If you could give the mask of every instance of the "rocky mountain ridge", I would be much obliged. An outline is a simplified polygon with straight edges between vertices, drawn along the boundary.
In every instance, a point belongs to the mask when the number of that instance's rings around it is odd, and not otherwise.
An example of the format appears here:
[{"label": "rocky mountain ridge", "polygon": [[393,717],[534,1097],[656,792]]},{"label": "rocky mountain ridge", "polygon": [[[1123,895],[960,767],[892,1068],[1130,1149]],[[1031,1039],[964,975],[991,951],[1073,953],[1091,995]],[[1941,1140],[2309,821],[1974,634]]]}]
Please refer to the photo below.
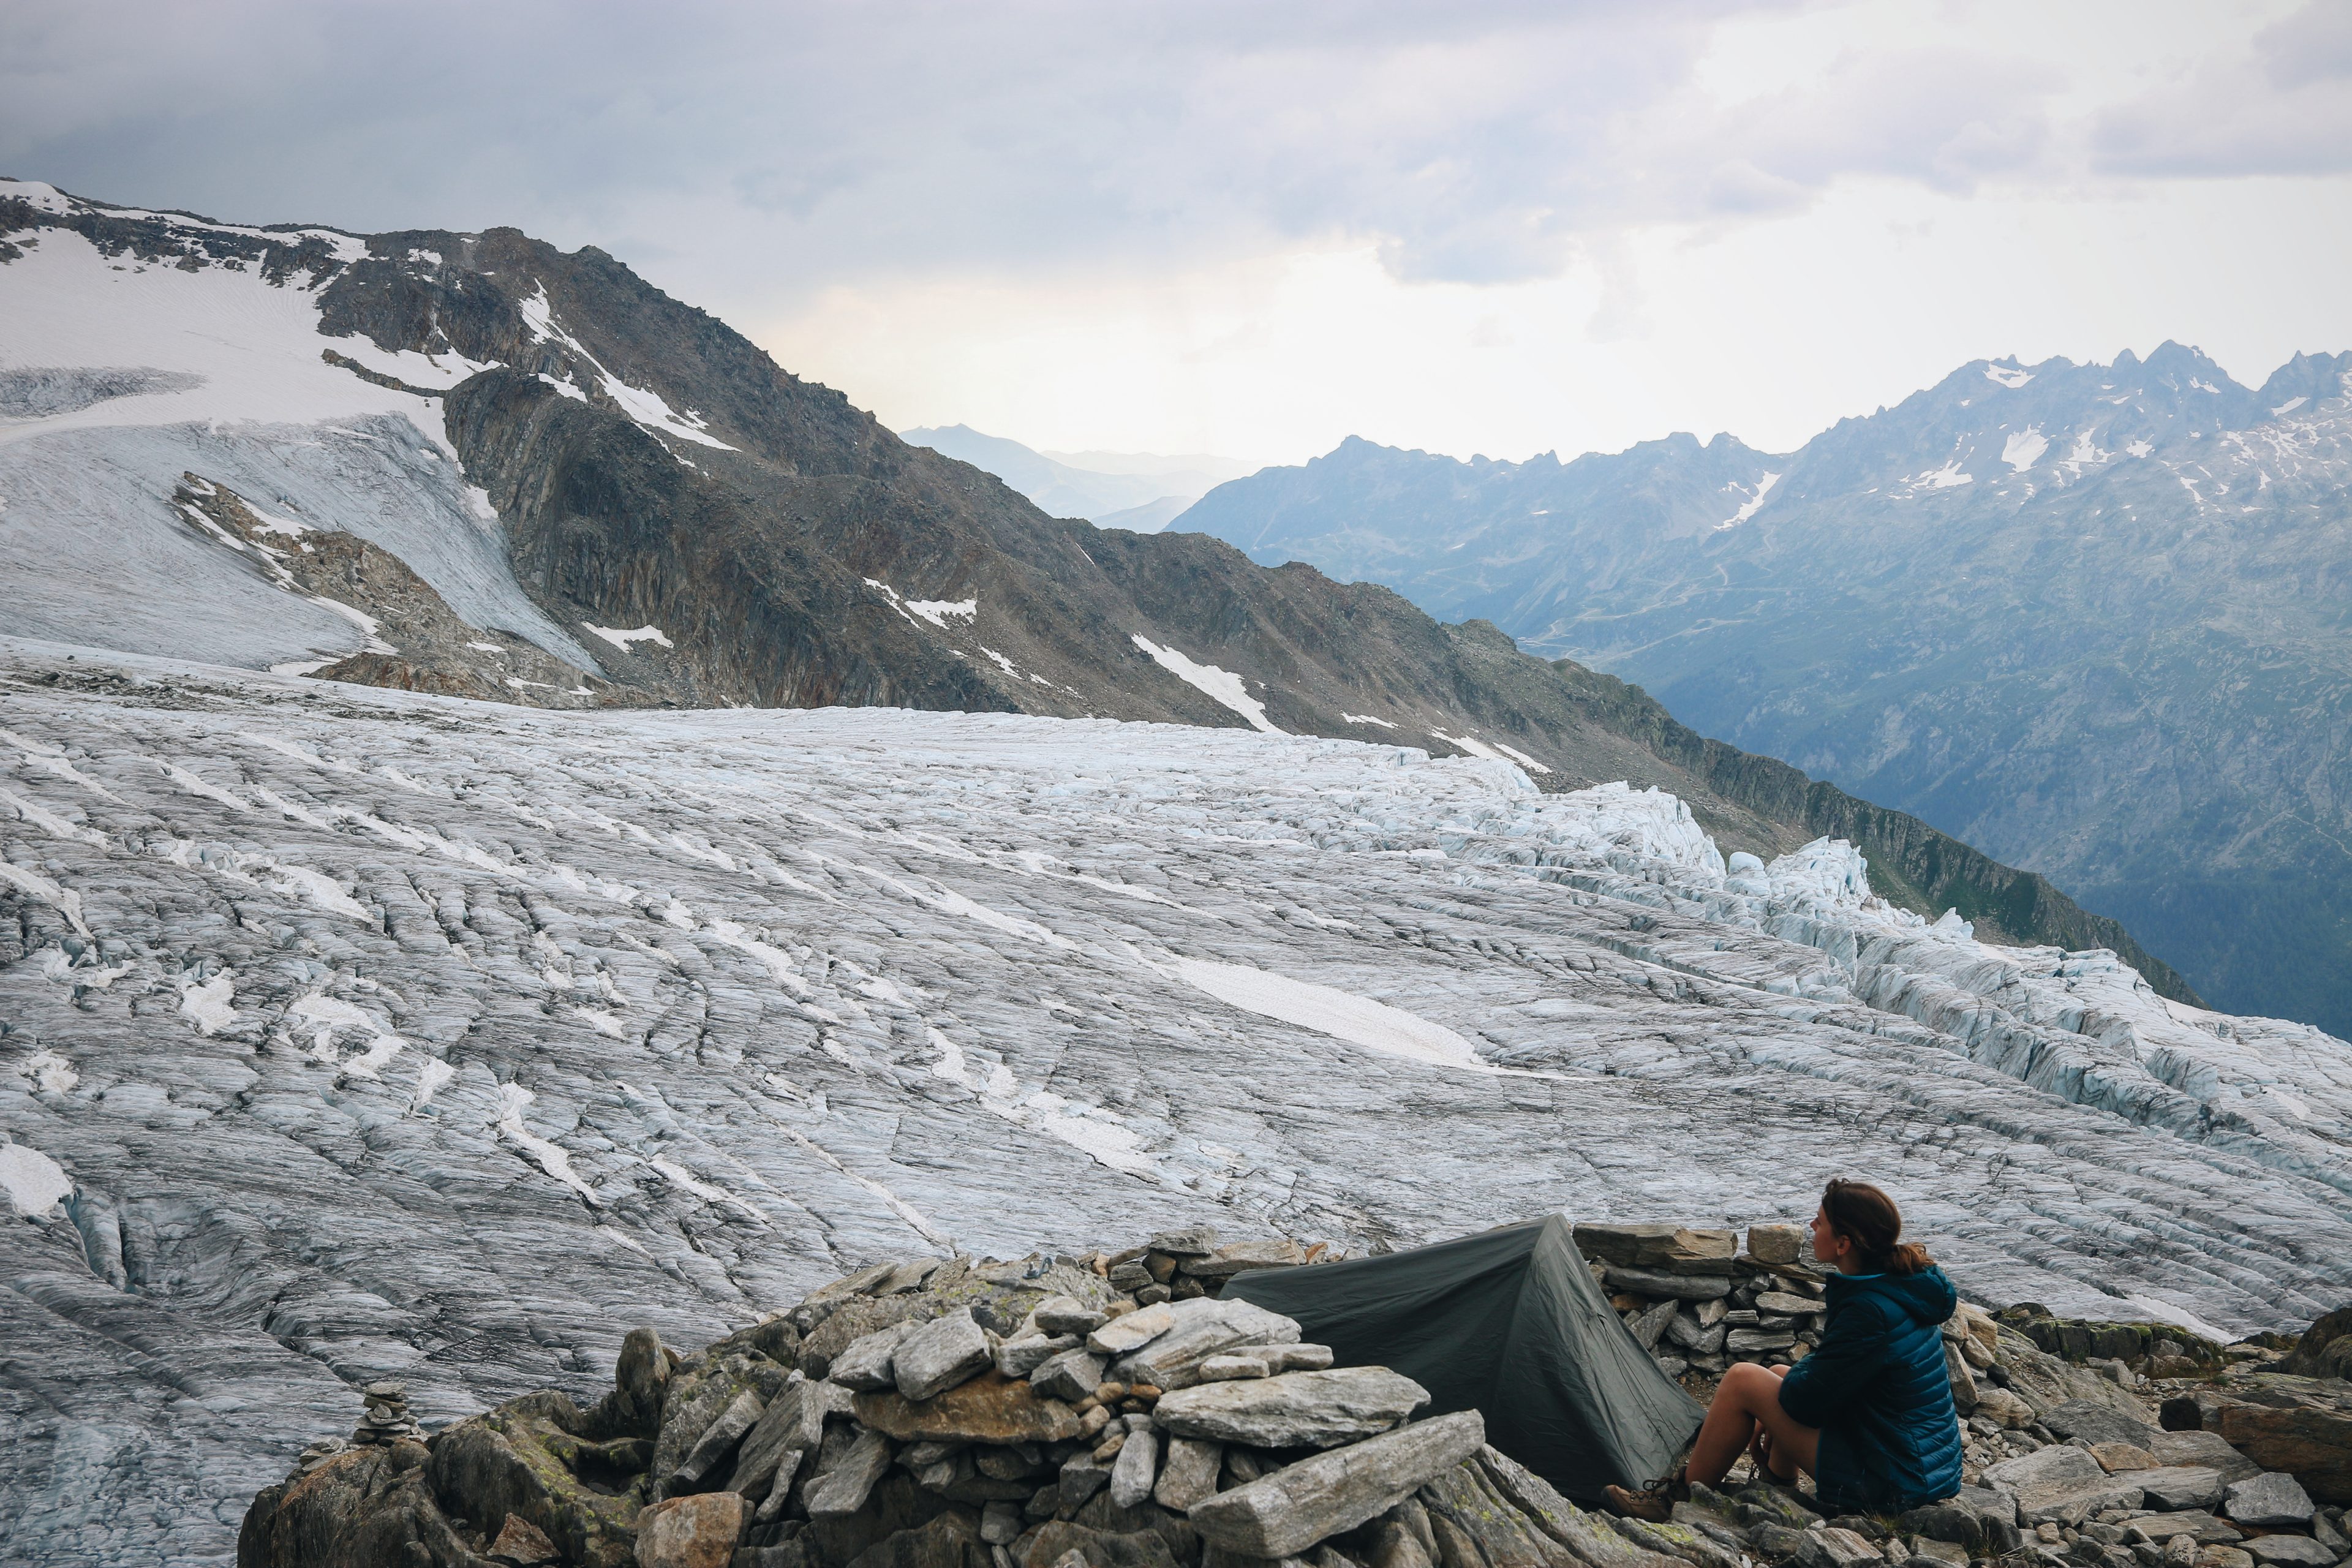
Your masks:
[{"label": "rocky mountain ridge", "polygon": [[[1391,593],[1297,568],[1267,573],[1207,539],[1147,537],[1048,517],[991,476],[899,439],[835,392],[800,381],[716,320],[664,296],[598,249],[562,254],[509,229],[358,236],[110,207],[27,182],[0,183],[0,290],[10,301],[0,385],[26,413],[0,431],[0,562],[19,591],[0,612],[0,631],[546,707],[875,705],[1143,720],[1349,737],[1507,760],[1549,789],[1619,780],[1673,791],[1729,847],[1773,856],[1832,832],[1861,844],[1887,898],[1927,915],[1956,907],[1988,935],[2118,951],[2171,996],[2197,994],[2115,922],[2084,913],[2053,889],[1908,819],[1681,729],[1639,693],[1576,666],[1531,660],[1483,622],[1440,626]],[[288,576],[311,532],[365,544],[381,571]],[[196,521],[183,490],[253,517],[262,535]]]},{"label": "rocky mountain ridge", "polygon": [[1322,459],[1221,486],[1173,525],[1232,541],[1263,563],[1307,561],[1339,578],[1384,582],[1441,617],[1484,616],[1534,647],[1636,681],[1695,729],[1778,756],[2046,876],[2091,907],[2121,920],[2209,994],[2279,1008],[2340,1030],[2352,1023],[2352,647],[2342,610],[2352,551],[2352,355],[2296,355],[2257,389],[2239,385],[2198,351],[2170,343],[2109,364],[1976,361],[1894,407],[1843,421],[1790,455],[1682,436],[1573,461],[1469,462],[1348,442]]}]

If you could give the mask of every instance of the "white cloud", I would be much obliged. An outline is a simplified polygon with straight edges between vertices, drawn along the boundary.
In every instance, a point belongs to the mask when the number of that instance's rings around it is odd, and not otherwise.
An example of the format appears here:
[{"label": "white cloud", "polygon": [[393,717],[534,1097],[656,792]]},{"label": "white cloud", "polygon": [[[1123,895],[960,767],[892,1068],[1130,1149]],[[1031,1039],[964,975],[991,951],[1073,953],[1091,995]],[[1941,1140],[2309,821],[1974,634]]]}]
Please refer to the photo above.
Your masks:
[{"label": "white cloud", "polygon": [[1720,425],[1759,445],[1783,445],[1983,354],[2104,356],[2171,337],[2199,341],[2243,375],[2292,351],[2352,342],[2352,309],[2310,258],[2345,253],[2352,43],[2340,5],[1940,0],[1826,4],[1251,3],[798,5],[301,4],[288,0],[109,8],[27,0],[0,12],[0,166],[106,198],[368,228],[515,225],[567,247],[595,243],[899,425],[964,422],[1052,447],[1186,448],[1295,458],[1352,432],[1456,451],[1568,450]]}]

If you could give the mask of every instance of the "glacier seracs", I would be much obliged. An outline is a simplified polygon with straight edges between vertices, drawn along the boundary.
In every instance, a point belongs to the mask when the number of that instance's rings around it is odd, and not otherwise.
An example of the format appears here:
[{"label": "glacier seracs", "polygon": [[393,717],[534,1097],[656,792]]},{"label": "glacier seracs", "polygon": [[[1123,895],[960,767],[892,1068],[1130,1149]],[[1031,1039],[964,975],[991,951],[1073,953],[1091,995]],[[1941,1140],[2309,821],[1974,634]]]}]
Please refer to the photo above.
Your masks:
[{"label": "glacier seracs", "polygon": [[0,1230],[10,1352],[36,1388],[0,1389],[0,1520],[60,1519],[60,1545],[150,1540],[161,1495],[223,1556],[245,1500],[310,1439],[349,1426],[352,1386],[397,1375],[429,1422],[541,1385],[592,1393],[638,1322],[688,1344],[774,1309],[856,1263],[911,1253],[1071,1247],[1192,1220],[1374,1247],[1412,1245],[1538,1212],[1740,1223],[1803,1215],[1830,1174],[1882,1180],[1972,1296],[2243,1330],[2312,1317],[2352,1286],[2352,1048],[2311,1028],[2170,1005],[2107,953],[1993,947],[1872,896],[1860,856],[1838,842],[1728,863],[1675,796],[1618,785],[1545,795],[1510,763],[1255,731],[871,710],[551,714],[20,642],[0,646],[0,1170],[28,1221]]}]

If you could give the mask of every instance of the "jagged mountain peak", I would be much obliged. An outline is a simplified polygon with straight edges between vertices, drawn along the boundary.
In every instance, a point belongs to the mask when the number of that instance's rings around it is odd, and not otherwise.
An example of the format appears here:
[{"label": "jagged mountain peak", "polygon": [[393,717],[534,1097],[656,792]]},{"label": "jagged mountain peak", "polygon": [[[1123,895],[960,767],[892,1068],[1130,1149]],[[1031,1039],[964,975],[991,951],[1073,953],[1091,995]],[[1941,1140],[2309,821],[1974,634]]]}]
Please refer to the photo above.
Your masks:
[{"label": "jagged mountain peak", "polygon": [[1448,459],[1391,456],[1379,488],[1300,489],[1279,469],[1223,488],[1179,521],[1244,545],[1260,561],[1297,556],[1335,574],[1381,577],[1440,616],[1489,617],[1524,641],[1641,681],[1677,712],[1994,842],[2138,919],[2157,921],[2238,1005],[2281,1006],[2344,1032],[2352,1026],[2352,952],[2346,946],[2352,785],[2340,742],[2352,675],[2340,629],[2352,549],[2352,353],[2299,353],[2251,392],[2194,346],[2169,342],[2110,363],[1975,359],[1889,408],[1841,421],[1785,458],[1746,455],[1721,475],[1673,438],[1572,459],[1542,483],[1528,473],[1507,493]]}]

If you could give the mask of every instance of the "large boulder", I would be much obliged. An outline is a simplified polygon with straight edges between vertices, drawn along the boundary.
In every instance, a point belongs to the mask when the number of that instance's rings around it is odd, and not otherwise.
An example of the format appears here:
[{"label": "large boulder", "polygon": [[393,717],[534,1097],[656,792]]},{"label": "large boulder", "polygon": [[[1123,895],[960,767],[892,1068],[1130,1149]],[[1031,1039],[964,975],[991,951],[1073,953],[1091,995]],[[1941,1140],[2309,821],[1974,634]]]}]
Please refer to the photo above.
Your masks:
[{"label": "large boulder", "polygon": [[2203,1467],[2161,1467],[2130,1471],[2129,1479],[2142,1489],[2144,1507],[2163,1511],[2207,1510],[2221,1504],[2227,1484],[2220,1471]]},{"label": "large boulder", "polygon": [[638,1522],[635,1560],[638,1568],[728,1568],[740,1539],[745,1514],[744,1499],[731,1491],[674,1498],[649,1509]]},{"label": "large boulder", "polygon": [[2352,1305],[2324,1314],[2305,1331],[2294,1348],[2278,1364],[2278,1370],[2285,1373],[2317,1378],[2352,1379]]},{"label": "large boulder", "polygon": [[236,1568],[310,1568],[325,1563],[354,1568],[491,1568],[456,1531],[438,1507],[423,1468],[423,1448],[413,1442],[352,1449],[258,1494],[247,1511],[237,1543]]},{"label": "large boulder", "polygon": [[2059,1438],[2079,1439],[2094,1444],[2119,1443],[2146,1447],[2157,1429],[2138,1415],[2127,1412],[2108,1402],[2077,1397],[2067,1400],[2042,1413],[2041,1419]]},{"label": "large boulder", "polygon": [[567,1562],[589,1568],[619,1568],[634,1560],[635,1517],[652,1499],[651,1444],[642,1438],[592,1439],[576,1434],[590,1426],[567,1396],[542,1392],[525,1396],[446,1428],[434,1437],[425,1468],[435,1496],[446,1516],[467,1519],[475,1529],[494,1539],[509,1513],[520,1513],[558,1546]]},{"label": "large boulder", "polygon": [[2172,1430],[2201,1430],[2215,1434],[2263,1469],[2291,1474],[2317,1501],[2352,1505],[2352,1385],[2335,1379],[2313,1379],[2262,1373],[2229,1385],[2203,1387],[2164,1403],[2163,1424]]},{"label": "large boulder", "polygon": [[2292,1475],[2267,1472],[2228,1485],[2224,1510],[2234,1523],[2251,1528],[2305,1530],[2310,1527],[2315,1509],[2312,1498]]},{"label": "large boulder", "polygon": [[1194,1504],[1188,1516],[1205,1542],[1237,1554],[1280,1559],[1298,1553],[1332,1535],[1364,1523],[1476,1453],[1485,1443],[1483,1421],[1476,1412],[1462,1412],[1387,1433],[1343,1449],[1318,1455]]},{"label": "large boulder", "polygon": [[1428,1392],[1412,1380],[1383,1367],[1351,1367],[1244,1380],[1205,1383],[1162,1395],[1152,1415],[1156,1424],[1177,1436],[1265,1448],[1329,1447],[1382,1433],[1429,1401]]},{"label": "large boulder", "polygon": [[2137,1399],[2105,1377],[2046,1352],[2010,1324],[2001,1323],[1996,1331],[1996,1360],[2008,1389],[2042,1415],[2074,1400],[2104,1405],[2139,1423],[2145,1421],[2145,1408]]},{"label": "large boulder", "polygon": [[2015,1497],[2021,1522],[2029,1527],[2046,1522],[2070,1527],[2078,1526],[2092,1515],[2110,1508],[2138,1508],[2143,1495],[2138,1478],[2147,1472],[2126,1472],[2111,1476],[2087,1450],[2069,1446],[2053,1446],[1989,1467],[1983,1474],[1987,1483]]},{"label": "large boulder", "polygon": [[2154,1432],[2147,1440],[2148,1448],[2159,1464],[2168,1467],[2192,1467],[2214,1470],[2225,1483],[2243,1479],[2260,1473],[2263,1468],[2239,1452],[2217,1433],[2191,1430]]}]

